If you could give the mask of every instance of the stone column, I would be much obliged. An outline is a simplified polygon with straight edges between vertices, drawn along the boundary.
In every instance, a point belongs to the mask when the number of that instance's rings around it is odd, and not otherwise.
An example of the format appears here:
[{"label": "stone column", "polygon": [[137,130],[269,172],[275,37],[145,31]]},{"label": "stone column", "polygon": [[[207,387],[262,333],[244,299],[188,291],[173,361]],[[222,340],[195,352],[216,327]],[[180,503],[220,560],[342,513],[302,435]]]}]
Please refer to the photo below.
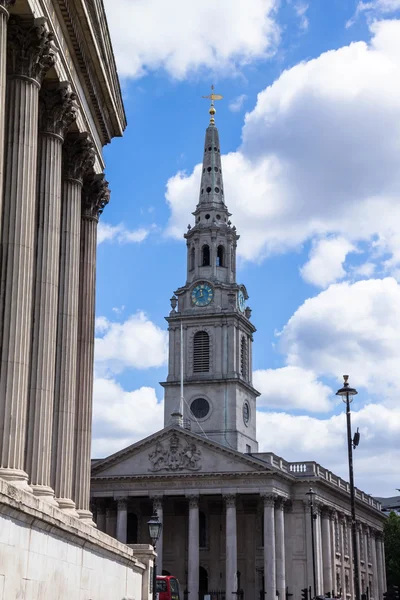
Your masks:
[{"label": "stone column", "polygon": [[322,546],[323,568],[323,593],[331,592],[333,588],[332,558],[331,524],[331,516],[329,511],[325,510],[322,513]]},{"label": "stone column", "polygon": [[316,574],[317,594],[324,594],[323,585],[323,566],[322,543],[322,530],[321,513],[322,507],[320,503],[315,503],[314,511],[316,518],[314,522],[315,538],[316,567]]},{"label": "stone column", "polygon": [[39,98],[39,136],[38,161],[36,262],[34,276],[34,317],[32,335],[31,366],[29,392],[28,427],[26,466],[34,493],[46,500],[56,504],[51,486],[51,464],[56,343],[60,240],[61,198],[61,177],[62,145],[65,133],[76,118],[75,94],[68,91],[68,84],[56,85],[43,83]]},{"label": "stone column", "polygon": [[4,152],[4,138],[5,122],[6,78],[6,67],[7,45],[7,23],[9,15],[7,8],[15,3],[15,0],[0,0],[0,232],[1,230],[1,225],[3,186],[3,174]]},{"label": "stone column", "polygon": [[336,542],[336,536],[339,532],[336,533],[336,513],[333,509],[330,513],[330,524],[331,546],[331,553],[332,585],[333,595],[336,597],[339,591],[337,588],[336,573],[336,551],[340,552],[339,551],[339,538]]},{"label": "stone column", "polygon": [[104,499],[99,498],[101,499],[96,499],[97,513],[97,517],[96,521],[97,527],[100,531],[105,532],[106,532],[106,508]]},{"label": "stone column", "polygon": [[188,540],[188,588],[190,600],[197,600],[199,592],[199,497],[194,495],[189,496],[189,517]]},{"label": "stone column", "polygon": [[158,541],[157,542],[157,572],[160,576],[162,574],[163,562],[163,524],[164,526],[163,519],[163,496],[154,496],[153,499],[153,513],[157,515],[159,520],[162,525]]},{"label": "stone column", "polygon": [[117,540],[125,544],[127,540],[127,498],[117,498],[117,529],[116,534]]},{"label": "stone column", "polygon": [[276,589],[279,595],[279,600],[285,600],[286,588],[285,565],[285,537],[284,514],[284,499],[279,499],[275,505],[275,523],[276,543],[275,547],[276,557]]},{"label": "stone column", "polygon": [[262,495],[264,504],[264,585],[266,596],[266,600],[275,600],[277,587],[276,584],[276,575],[275,564],[276,560],[275,539],[275,521],[274,510],[276,495]]},{"label": "stone column", "polygon": [[75,429],[75,464],[74,497],[78,514],[81,520],[89,524],[93,524],[91,513],[89,509],[90,485],[90,475],[93,387],[94,346],[95,328],[95,294],[96,272],[97,226],[99,217],[109,200],[110,192],[103,175],[93,175],[85,185],[83,191],[81,227],[79,280],[78,342],[77,367],[77,379]]},{"label": "stone column", "polygon": [[234,595],[237,591],[237,534],[236,511],[236,495],[224,495],[226,506],[226,596],[226,600],[234,600],[236,596]]},{"label": "stone column", "polygon": [[378,572],[375,537],[375,533],[374,530],[370,529],[370,538],[371,558],[373,577],[373,588],[371,591],[371,595],[374,600],[377,600],[379,597],[379,589]]},{"label": "stone column", "polygon": [[63,147],[63,181],[61,211],[61,235],[58,312],[53,434],[52,471],[52,485],[60,508],[77,516],[72,490],[74,468],[74,432],[76,397],[77,331],[78,319],[80,230],[82,185],[84,173],[93,166],[95,158],[93,145],[85,134],[77,135],[68,134]]},{"label": "stone column", "polygon": [[55,56],[51,46],[52,34],[46,31],[43,19],[25,20],[13,16],[8,23],[7,65],[8,73],[7,93],[6,138],[7,142],[5,161],[1,253],[0,314],[2,318],[0,388],[0,476],[28,490],[28,475],[24,468],[27,416],[28,382],[30,359],[30,346],[32,326],[33,266],[34,262],[37,142],[38,120],[38,98],[40,85],[45,74],[55,61]]},{"label": "stone column", "polygon": [[384,568],[382,546],[382,538],[381,533],[377,533],[376,538],[376,549],[377,565],[377,569],[376,573],[378,580],[379,598],[383,598],[383,594],[386,590],[386,584],[384,578]]}]

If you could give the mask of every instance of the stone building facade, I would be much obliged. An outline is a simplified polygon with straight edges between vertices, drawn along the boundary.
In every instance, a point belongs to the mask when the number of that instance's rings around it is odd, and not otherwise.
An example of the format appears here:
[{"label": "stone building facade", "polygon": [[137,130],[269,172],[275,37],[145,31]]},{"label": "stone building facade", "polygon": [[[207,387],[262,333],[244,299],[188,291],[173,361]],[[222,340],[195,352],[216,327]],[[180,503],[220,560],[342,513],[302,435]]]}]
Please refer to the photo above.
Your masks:
[{"label": "stone building facade", "polygon": [[[236,250],[239,237],[225,202],[218,132],[214,122],[215,109],[212,104],[210,123],[206,131],[199,199],[194,215],[195,221],[185,234],[187,245],[187,281],[171,298],[171,311],[167,318],[169,334],[168,379],[162,384],[165,390],[165,426],[163,430],[107,458],[93,461],[91,491],[92,505],[98,528],[128,544],[149,542],[147,522],[155,510],[163,524],[162,536],[157,546],[158,557],[157,572],[176,575],[192,600],[216,591],[222,592],[227,600],[231,600],[242,590],[245,598],[300,598],[301,589],[312,585],[313,571],[310,510],[307,493],[311,485],[315,493],[315,545],[317,594],[328,592],[346,599],[353,599],[353,564],[350,529],[350,497],[348,483],[314,462],[290,463],[272,453],[259,453],[256,437],[256,399],[259,394],[252,384],[252,345],[255,328],[252,323],[246,287],[236,282]],[[382,534],[384,516],[376,499],[356,490],[357,530],[362,592],[377,600],[385,589],[384,554]]]},{"label": "stone building facade", "polygon": [[95,530],[89,506],[95,295],[96,234],[99,217],[109,200],[110,191],[104,175],[103,146],[124,132],[126,121],[103,5],[100,0],[0,0],[0,419],[0,597],[39,600],[71,598],[105,599],[140,596],[146,566],[127,548]]}]

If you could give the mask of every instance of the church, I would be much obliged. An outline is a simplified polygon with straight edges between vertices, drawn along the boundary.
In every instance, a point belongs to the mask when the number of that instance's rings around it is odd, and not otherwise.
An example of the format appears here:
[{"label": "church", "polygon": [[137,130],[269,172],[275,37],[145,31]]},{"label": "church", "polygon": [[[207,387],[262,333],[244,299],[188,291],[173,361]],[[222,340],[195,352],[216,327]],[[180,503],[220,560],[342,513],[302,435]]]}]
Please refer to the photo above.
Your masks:
[{"label": "church", "polygon": [[[210,124],[206,129],[200,190],[193,223],[184,234],[187,248],[187,276],[185,284],[177,289],[171,299],[171,310],[167,318],[169,335],[168,377],[162,384],[165,394],[164,429],[108,457],[92,461],[91,507],[99,529],[127,544],[150,543],[147,522],[155,510],[163,526],[157,549],[157,573],[176,575],[191,600],[203,599],[204,595],[231,600],[239,594],[243,598],[288,600],[290,596],[300,599],[302,589],[312,585],[315,565],[316,594],[329,593],[347,599],[354,598],[349,484],[315,462],[289,462],[271,452],[259,452],[256,434],[256,401],[259,394],[252,383],[252,343],[256,329],[252,322],[246,286],[236,281],[236,253],[240,235],[231,220],[224,193],[219,135],[215,122],[214,94],[211,94]],[[378,501],[356,488],[357,539],[361,592],[376,600],[385,592],[384,552],[382,535],[384,518]],[[313,520],[310,516],[309,487],[313,489]]]}]

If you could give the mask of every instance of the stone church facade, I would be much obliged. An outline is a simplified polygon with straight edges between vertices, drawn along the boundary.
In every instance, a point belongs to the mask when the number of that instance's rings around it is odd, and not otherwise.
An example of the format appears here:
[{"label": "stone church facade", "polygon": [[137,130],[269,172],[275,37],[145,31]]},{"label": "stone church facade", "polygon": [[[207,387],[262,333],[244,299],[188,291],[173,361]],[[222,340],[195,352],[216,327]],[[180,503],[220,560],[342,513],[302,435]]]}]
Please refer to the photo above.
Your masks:
[{"label": "stone church facade", "polygon": [[[316,579],[317,594],[328,592],[346,599],[353,598],[353,564],[350,529],[350,497],[348,483],[315,462],[288,462],[272,453],[259,451],[256,436],[256,399],[259,394],[252,384],[252,345],[254,332],[246,287],[236,281],[236,252],[239,236],[225,202],[218,131],[214,121],[215,110],[212,102],[210,123],[206,131],[199,201],[194,212],[194,225],[188,227],[185,237],[187,245],[187,281],[171,297],[171,310],[167,318],[169,334],[168,379],[162,384],[165,390],[165,426],[161,431],[106,458],[92,461],[91,501],[98,528],[126,543],[149,543],[147,522],[155,510],[163,524],[162,535],[157,547],[158,557],[157,572],[176,575],[192,600],[214,591],[220,591],[230,600],[243,591],[245,598],[300,598],[301,589],[312,585],[313,575],[310,510],[307,493],[311,485],[314,491]],[[384,551],[382,539],[383,518],[379,503],[371,497],[356,490],[357,530],[362,592],[377,600],[385,590]]]}]

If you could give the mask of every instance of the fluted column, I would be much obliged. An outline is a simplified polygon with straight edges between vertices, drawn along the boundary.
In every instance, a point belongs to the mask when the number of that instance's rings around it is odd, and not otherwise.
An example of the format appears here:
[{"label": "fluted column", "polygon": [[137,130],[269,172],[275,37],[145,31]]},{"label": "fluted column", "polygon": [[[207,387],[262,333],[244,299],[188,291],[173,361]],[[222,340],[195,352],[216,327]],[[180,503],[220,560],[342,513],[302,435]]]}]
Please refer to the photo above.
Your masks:
[{"label": "fluted column", "polygon": [[26,467],[34,494],[55,504],[54,492],[51,486],[51,464],[54,390],[59,272],[61,203],[61,179],[62,145],[65,133],[76,117],[75,95],[68,90],[68,84],[56,85],[49,84],[42,87],[39,98],[39,133],[38,164],[36,258],[34,277],[34,317],[32,337],[31,366],[29,392],[28,429]]},{"label": "fluted column", "polygon": [[276,590],[278,591],[280,600],[285,599],[286,587],[285,558],[285,538],[284,515],[284,500],[279,498],[275,505],[275,526],[276,542],[275,546],[276,558]]},{"label": "fluted column", "polygon": [[276,571],[275,566],[276,560],[275,537],[275,523],[274,508],[276,499],[276,495],[263,495],[264,509],[264,576],[266,599],[269,600],[275,600],[276,592]]},{"label": "fluted column", "polygon": [[96,252],[97,242],[97,226],[99,217],[109,200],[110,192],[103,175],[95,175],[85,186],[83,191],[79,275],[79,301],[77,379],[75,430],[75,464],[74,497],[78,513],[81,519],[89,524],[93,524],[91,513],[89,509],[90,485],[90,463],[92,416],[95,315]]},{"label": "fluted column", "polygon": [[189,598],[192,600],[197,600],[199,592],[199,497],[194,495],[189,497],[189,515],[188,548],[188,584]]},{"label": "fluted column", "polygon": [[156,565],[158,574],[160,575],[162,574],[163,560],[163,531],[164,527],[163,520],[163,496],[154,496],[153,499],[153,514],[157,514],[159,520],[162,525],[157,543],[156,549],[157,553],[157,560]]},{"label": "fluted column", "polygon": [[380,533],[377,533],[376,538],[376,546],[377,568],[377,572],[376,574],[378,578],[379,598],[382,598],[383,594],[386,590],[386,586],[384,578],[384,566],[383,562],[382,541],[382,537]]},{"label": "fluted column", "polygon": [[117,540],[125,544],[127,540],[127,498],[119,498],[117,501],[117,529],[116,534]]},{"label": "fluted column", "polygon": [[47,71],[54,63],[55,57],[51,47],[52,34],[46,31],[43,19],[23,20],[13,16],[8,25],[7,64],[8,75],[7,92],[6,138],[7,142],[5,161],[2,232],[1,237],[1,281],[0,314],[2,318],[0,386],[0,476],[16,484],[29,489],[28,476],[24,468],[24,457],[26,437],[28,384],[32,322],[32,303],[35,225],[36,174],[38,119],[38,95],[42,79]]},{"label": "fluted column", "polygon": [[236,495],[226,495],[225,497],[226,511],[226,600],[234,600],[237,589],[237,534],[236,511]]},{"label": "fluted column", "polygon": [[332,557],[331,525],[331,519],[329,511],[326,510],[322,512],[322,546],[323,568],[323,592],[326,593],[331,592],[333,588]]},{"label": "fluted column", "polygon": [[375,532],[372,530],[370,530],[371,544],[371,558],[373,574],[373,584],[372,597],[376,600],[380,597],[380,593],[379,578],[377,557]]},{"label": "fluted column", "polygon": [[77,338],[79,285],[79,263],[82,184],[84,175],[93,165],[95,157],[92,144],[86,135],[68,135],[63,146],[63,180],[61,208],[61,234],[57,338],[53,430],[52,473],[52,484],[58,504],[62,510],[77,515],[73,498],[74,450],[74,437],[76,394]]},{"label": "fluted column", "polygon": [[1,230],[2,200],[3,180],[4,147],[5,112],[6,86],[6,57],[7,53],[6,49],[7,45],[7,23],[9,16],[7,8],[16,2],[14,0],[0,0],[0,232]]}]

